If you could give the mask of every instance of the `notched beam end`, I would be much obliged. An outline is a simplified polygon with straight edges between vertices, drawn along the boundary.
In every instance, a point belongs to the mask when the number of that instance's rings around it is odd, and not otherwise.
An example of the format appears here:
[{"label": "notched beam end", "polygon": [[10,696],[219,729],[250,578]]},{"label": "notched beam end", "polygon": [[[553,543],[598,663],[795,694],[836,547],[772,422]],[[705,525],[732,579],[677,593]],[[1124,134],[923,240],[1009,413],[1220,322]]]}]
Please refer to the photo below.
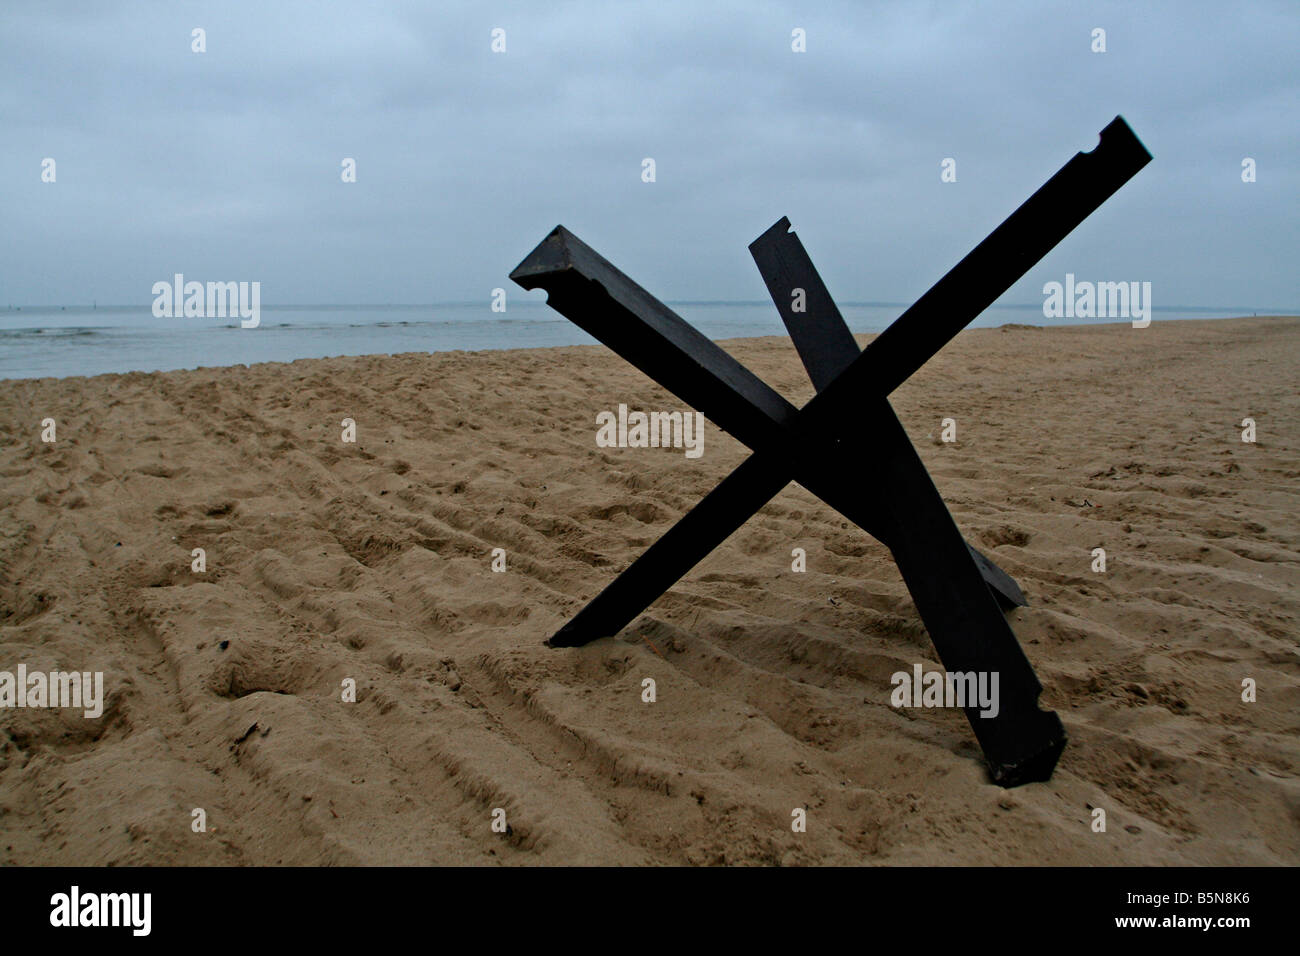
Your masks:
[{"label": "notched beam end", "polygon": [[562,225],[557,225],[535,249],[510,273],[509,278],[524,288],[529,290],[539,287],[543,278],[574,268],[570,244],[573,234]]},{"label": "notched beam end", "polygon": [[1152,155],[1145,147],[1122,116],[1117,115],[1099,134],[1099,146],[1085,155],[1090,155],[1105,146],[1108,151],[1115,151],[1117,159],[1125,158],[1133,165],[1134,171],[1143,167],[1153,159]]},{"label": "notched beam end", "polygon": [[755,250],[776,239],[792,232],[792,226],[787,216],[783,216],[761,235],[749,244],[748,248],[752,255]]}]

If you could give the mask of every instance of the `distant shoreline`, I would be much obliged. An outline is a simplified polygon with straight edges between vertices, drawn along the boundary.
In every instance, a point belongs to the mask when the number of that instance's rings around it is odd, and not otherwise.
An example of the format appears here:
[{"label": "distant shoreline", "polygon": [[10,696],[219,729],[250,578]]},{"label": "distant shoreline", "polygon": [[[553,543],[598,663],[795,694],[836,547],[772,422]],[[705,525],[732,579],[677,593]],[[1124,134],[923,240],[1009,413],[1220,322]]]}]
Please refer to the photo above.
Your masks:
[{"label": "distant shoreline", "polygon": [[[156,375],[236,368],[252,368],[263,365],[288,365],[292,363],[346,359],[368,360],[424,354],[432,356],[452,353],[479,354],[551,352],[562,349],[604,347],[574,328],[573,333],[587,341],[532,345],[514,343],[473,348],[452,346],[437,348],[407,348],[399,350],[296,356],[216,363],[203,363],[168,368],[108,370],[85,374],[73,372],[65,375],[20,375],[0,374],[0,383],[74,379],[92,379],[108,375]],[[1008,331],[1038,331],[1065,332],[1102,329],[1114,325],[1117,332],[1129,332],[1138,335],[1150,329],[1133,329],[1126,320],[1049,324],[1006,322],[995,325],[971,325],[961,333]],[[1155,318],[1151,326],[1232,322],[1251,323],[1300,319],[1297,315],[1278,314],[1274,315],[1207,317]],[[775,330],[756,334],[708,336],[718,342],[756,342],[766,339],[789,339],[781,331]],[[359,332],[382,328],[393,328],[398,324],[370,323],[352,329]],[[871,337],[881,333],[882,329],[853,330],[856,337]],[[275,333],[281,329],[272,322],[256,334]],[[3,350],[4,335],[27,330],[0,330],[0,355]],[[70,327],[58,331],[68,333],[95,331]],[[421,323],[401,323],[408,329],[420,330]],[[559,317],[557,325],[568,333],[567,321]],[[244,335],[253,333],[236,327],[229,330]],[[535,319],[514,319],[522,323],[537,323]],[[41,333],[33,333],[33,338],[45,338]],[[495,320],[484,320],[484,326]],[[308,331],[300,327],[295,332]]]},{"label": "distant shoreline", "polygon": [[[451,300],[442,302],[381,304],[377,303],[298,303],[262,304],[262,311],[392,311],[457,308],[478,308],[488,313],[489,304],[478,300]],[[127,312],[150,311],[151,302],[134,304],[28,304],[0,306],[0,313],[30,312],[34,313],[81,312]],[[1221,314],[1232,313],[1232,317],[1265,315],[1300,315],[1300,309],[1293,311],[1271,308],[1249,309],[1236,307],[1188,306],[1153,306],[1153,312],[1176,314],[1183,313]],[[770,302],[762,300],[663,300],[669,307],[770,307]],[[911,303],[865,300],[846,300],[837,304],[846,308],[883,308],[903,310]],[[996,308],[1006,310],[1042,310],[1042,302],[997,304]],[[548,307],[544,300],[525,300],[510,303],[510,309]]]}]

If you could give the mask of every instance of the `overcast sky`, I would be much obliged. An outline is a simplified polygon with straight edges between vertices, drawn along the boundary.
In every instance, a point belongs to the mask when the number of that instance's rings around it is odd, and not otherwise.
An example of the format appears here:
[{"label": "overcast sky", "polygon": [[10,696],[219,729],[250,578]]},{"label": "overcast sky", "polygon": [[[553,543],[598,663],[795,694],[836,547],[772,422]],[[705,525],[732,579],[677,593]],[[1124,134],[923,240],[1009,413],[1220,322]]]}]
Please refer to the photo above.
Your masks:
[{"label": "overcast sky", "polygon": [[[570,3],[41,3],[12,0],[0,15],[0,304],[150,303],[152,283],[182,271],[188,279],[261,281],[263,303],[418,303],[488,299],[494,286],[533,300],[506,276],[556,223],[563,223],[656,295],[669,300],[765,300],[766,293],[745,246],[778,218],[788,214],[837,299],[911,302],[1120,113],[1156,158],[1001,300],[1041,303],[1043,282],[1065,278],[1152,281],[1155,306],[1299,308],[1300,4],[1146,3],[812,3],[592,2]],[[957,182],[941,183],[941,160],[955,158]],[[341,182],[341,162],[356,160],[357,183]],[[191,52],[193,28],[206,30],[206,53]],[[1243,158],[1256,160],[1257,182],[1242,183]],[[793,29],[806,30],[806,53],[791,51]],[[1106,53],[1092,53],[1094,27],[1105,29]],[[56,160],[56,182],[41,182],[44,158]],[[493,53],[491,32],[505,29],[506,53]],[[656,182],[641,181],[644,158],[655,159]]]}]

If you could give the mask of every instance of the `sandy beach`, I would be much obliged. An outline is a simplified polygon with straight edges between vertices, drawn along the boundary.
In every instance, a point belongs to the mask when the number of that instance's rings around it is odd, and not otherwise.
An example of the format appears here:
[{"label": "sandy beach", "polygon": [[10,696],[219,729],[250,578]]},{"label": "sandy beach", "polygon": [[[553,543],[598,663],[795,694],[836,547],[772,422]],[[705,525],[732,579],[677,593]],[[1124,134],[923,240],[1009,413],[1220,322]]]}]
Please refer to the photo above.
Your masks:
[{"label": "sandy beach", "polygon": [[[890,707],[891,673],[941,666],[887,549],[800,487],[791,485],[621,635],[570,651],[541,643],[748,454],[709,422],[699,458],[674,448],[597,448],[596,414],[613,409],[684,410],[682,403],[602,347],[340,358],[148,374],[0,382],[0,670],[103,672],[103,715],[90,720],[71,708],[0,708],[0,865],[273,864],[823,864],[1296,865],[1300,845],[1300,318],[967,330],[891,397],[963,533],[1017,579],[1031,603],[1008,616],[1070,738],[1052,781],[1006,790],[992,784],[961,712]],[[787,338],[732,340],[723,346],[798,405],[813,391]],[[807,832],[791,832],[793,808],[806,809]],[[940,441],[942,418],[956,420],[956,442]],[[793,548],[806,549],[807,572],[791,571]],[[656,702],[642,702],[643,679],[656,681]],[[1255,420],[1256,442],[1242,442],[1245,417]],[[493,810],[502,809],[509,832],[493,832]],[[54,419],[56,442],[42,442],[43,420]],[[1106,549],[1106,572],[1092,571],[1097,547]]]}]

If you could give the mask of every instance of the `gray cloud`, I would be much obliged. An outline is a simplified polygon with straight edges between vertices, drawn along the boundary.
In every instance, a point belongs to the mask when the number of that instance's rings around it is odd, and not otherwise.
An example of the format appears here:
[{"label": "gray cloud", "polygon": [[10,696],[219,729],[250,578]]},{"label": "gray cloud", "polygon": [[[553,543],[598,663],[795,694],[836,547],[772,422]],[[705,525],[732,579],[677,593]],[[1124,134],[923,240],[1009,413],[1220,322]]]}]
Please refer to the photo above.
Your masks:
[{"label": "gray cloud", "polygon": [[[1300,307],[1297,261],[1298,14],[1293,4],[1266,4],[1231,13],[1216,4],[724,4],[657,3],[479,4],[54,4],[8,9],[0,43],[0,212],[0,303],[149,302],[151,283],[179,271],[196,278],[261,280],[265,303],[485,300],[542,235],[561,221],[664,299],[763,299],[765,294],[744,246],[781,215],[789,215],[839,299],[908,301],[921,293],[1119,112],[1129,120],[1156,160],[1004,298],[1039,302],[1042,282],[1063,277],[1151,280],[1158,305]],[[1258,183],[1242,184],[1239,163],[1248,155],[1258,161]],[[342,158],[357,158],[358,183],[340,183]],[[40,160],[57,159],[58,183],[40,183]],[[790,52],[790,29],[807,29],[808,53]],[[939,182],[942,158],[957,159],[958,183]],[[508,53],[490,52],[490,30],[506,28]],[[1107,54],[1089,51],[1092,28],[1107,30]],[[190,53],[190,30],[207,30],[207,53]],[[657,160],[657,183],[640,182],[641,158]]]}]

